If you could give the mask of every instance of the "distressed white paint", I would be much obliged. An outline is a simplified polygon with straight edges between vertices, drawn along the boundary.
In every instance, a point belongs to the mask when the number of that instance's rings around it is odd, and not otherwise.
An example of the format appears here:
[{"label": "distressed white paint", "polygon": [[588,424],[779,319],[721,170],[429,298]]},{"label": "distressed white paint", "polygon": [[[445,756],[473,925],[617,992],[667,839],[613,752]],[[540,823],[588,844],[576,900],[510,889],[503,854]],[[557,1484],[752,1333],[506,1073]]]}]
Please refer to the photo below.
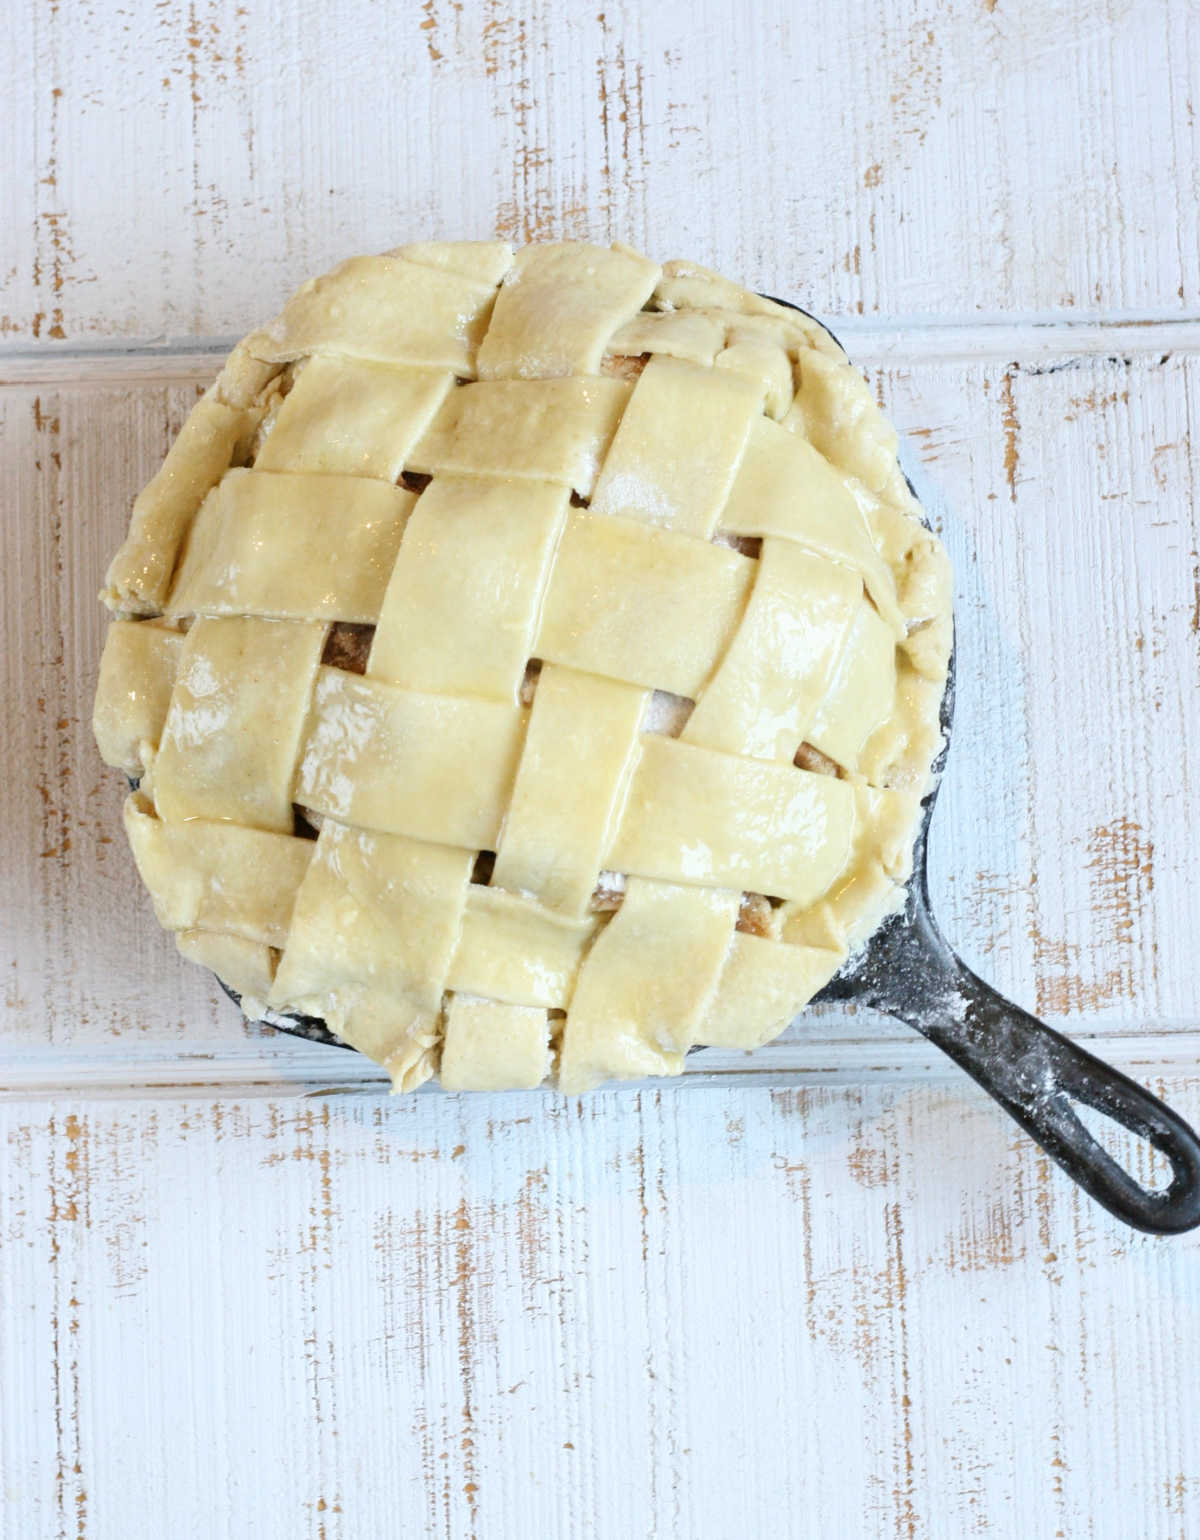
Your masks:
[{"label": "distressed white paint", "polygon": [[767,0],[750,8],[698,0],[583,5],[555,0],[428,0],[422,5],[219,0],[84,0],[68,5],[20,0],[0,37],[14,154],[2,158],[13,216],[0,273],[0,314],[15,337],[239,332],[275,309],[290,285],[355,249],[382,248],[425,233],[619,236],[664,255],[707,254],[720,269],[814,301],[830,312],[916,315],[1078,312],[1170,314],[1200,305],[1196,94],[1200,41],[1186,0],[847,0],[832,13],[812,0]]},{"label": "distressed white paint", "polygon": [[[949,935],[1004,990],[1158,1083],[1189,1117],[1200,1119],[1199,854],[1196,850],[1200,401],[1200,39],[1185,0],[852,4],[686,5],[264,3],[25,4],[7,18],[0,244],[0,503],[5,549],[0,678],[8,725],[0,792],[0,937],[4,1040],[0,1055],[0,1534],[22,1536],[661,1536],[1081,1536],[1183,1540],[1200,1529],[1199,1242],[1135,1238],[1079,1198],[985,1101],[894,1024],[826,1011],[753,1059],[697,1059],[716,1088],[606,1093],[578,1108],[549,1097],[380,1099],[354,1057],[252,1032],[154,928],[118,831],[119,784],[94,758],[87,722],[102,620],[93,595],[129,507],[212,365],[211,347],[274,308],[289,285],[343,255],[426,233],[623,236],[656,255],[688,254],[814,306],[836,322],[953,509],[944,528],[959,570],[960,714],[935,840],[933,886]],[[336,1083],[356,1093],[304,1102],[299,1091]]]},{"label": "distressed white paint", "polygon": [[[0,1348],[11,1412],[0,1426],[0,1457],[15,1535],[157,1536],[601,1536],[741,1537],[1090,1535],[1102,1540],[1181,1540],[1195,1531],[1200,1414],[1192,1388],[1200,1368],[1199,1240],[1165,1243],[1131,1235],[1076,1195],[972,1093],[878,1090],[792,1093],[601,1094],[580,1108],[510,1097],[390,1103],[385,1099],[0,1109],[9,1144],[0,1218]],[[1200,1079],[1175,1083],[1191,1112],[1200,1112]]]}]

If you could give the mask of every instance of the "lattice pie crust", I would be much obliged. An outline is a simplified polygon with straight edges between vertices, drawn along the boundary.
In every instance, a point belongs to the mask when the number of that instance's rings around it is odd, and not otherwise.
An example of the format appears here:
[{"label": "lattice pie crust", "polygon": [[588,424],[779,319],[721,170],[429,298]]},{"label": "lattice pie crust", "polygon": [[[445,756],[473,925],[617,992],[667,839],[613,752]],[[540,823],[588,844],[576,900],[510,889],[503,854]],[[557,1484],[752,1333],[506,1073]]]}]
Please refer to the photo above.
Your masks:
[{"label": "lattice pie crust", "polygon": [[689,263],[656,264],[621,246],[422,244],[352,260],[300,289],[276,320],[238,345],[138,500],[103,596],[115,614],[101,664],[94,728],[104,759],[141,781],[124,814],[138,869],[178,947],[241,991],[247,1011],[306,1012],[385,1066],[400,1090],[438,1074],[446,1088],[533,1087],[550,1078],[571,1093],[610,1078],[677,1073],[693,1044],[752,1048],[777,1035],[902,896],[919,796],[927,789],[950,641],[949,573],[941,544],[924,528],[896,460],[896,441],[861,377],[817,324]]}]

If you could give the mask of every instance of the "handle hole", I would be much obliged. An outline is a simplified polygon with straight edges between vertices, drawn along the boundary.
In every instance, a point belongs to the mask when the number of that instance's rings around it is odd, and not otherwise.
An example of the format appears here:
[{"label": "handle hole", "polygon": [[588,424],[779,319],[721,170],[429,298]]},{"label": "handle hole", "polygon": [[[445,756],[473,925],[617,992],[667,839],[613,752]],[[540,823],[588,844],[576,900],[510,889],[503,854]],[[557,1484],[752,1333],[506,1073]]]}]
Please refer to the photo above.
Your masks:
[{"label": "handle hole", "polygon": [[1080,1121],[1106,1152],[1146,1190],[1151,1192],[1164,1191],[1170,1186],[1173,1174],[1170,1162],[1149,1140],[1133,1132],[1105,1113],[1068,1096],[1068,1102]]}]

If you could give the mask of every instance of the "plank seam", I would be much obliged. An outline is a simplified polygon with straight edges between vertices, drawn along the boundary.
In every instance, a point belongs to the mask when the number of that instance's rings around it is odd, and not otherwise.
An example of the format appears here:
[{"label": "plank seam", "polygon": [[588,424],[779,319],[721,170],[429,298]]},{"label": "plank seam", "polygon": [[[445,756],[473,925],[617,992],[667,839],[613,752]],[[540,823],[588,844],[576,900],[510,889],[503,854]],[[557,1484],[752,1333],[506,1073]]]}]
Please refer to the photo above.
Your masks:
[{"label": "plank seam", "polygon": [[[913,317],[883,321],[858,317],[828,318],[856,362],[999,360],[1017,362],[1051,358],[1068,367],[1072,360],[1106,356],[1116,359],[1200,352],[1200,315],[1141,315],[1082,321],[1050,317],[969,318],[931,321]],[[116,382],[189,380],[206,377],[239,340],[234,335],[65,344],[49,343],[36,348],[0,343],[0,386],[43,384],[103,385]]]}]

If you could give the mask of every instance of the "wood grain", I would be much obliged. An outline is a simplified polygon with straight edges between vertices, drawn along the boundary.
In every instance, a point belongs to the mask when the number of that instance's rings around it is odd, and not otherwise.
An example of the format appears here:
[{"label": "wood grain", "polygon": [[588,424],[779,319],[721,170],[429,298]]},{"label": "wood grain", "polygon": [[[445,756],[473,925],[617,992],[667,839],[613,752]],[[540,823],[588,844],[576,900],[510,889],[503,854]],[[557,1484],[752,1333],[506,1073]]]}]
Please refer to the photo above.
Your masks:
[{"label": "wood grain", "polygon": [[868,0],[583,6],[571,0],[243,3],[233,0],[25,1],[4,18],[0,249],[0,511],[4,548],[0,689],[8,710],[0,798],[0,1131],[0,1535],[71,1540],[262,1536],[607,1537],[1187,1540],[1200,1533],[1197,1246],[1131,1235],[1084,1201],[982,1096],[891,1023],[827,1009],[754,1058],[703,1055],[686,1089],[608,1091],[576,1106],[552,1096],[382,1098],[357,1058],[252,1031],[155,928],[118,830],[121,785],[96,760],[87,723],[103,620],[94,595],[129,508],[220,352],[306,276],[351,253],[430,234],[624,238],[658,256],[690,255],[829,316],[941,488],[958,579],[960,707],[933,850],[933,889],[949,935],[997,985],[1148,1078],[1192,1121],[1200,1120],[1197,852],[1200,500],[1200,38],[1187,0]]},{"label": "wood grain", "polygon": [[[881,1089],[785,1092],[603,1093],[581,1106],[510,1098],[225,1102],[208,1105],[0,1108],[8,1155],[0,1218],[0,1339],[7,1396],[22,1412],[0,1422],[0,1477],[14,1536],[366,1535],[829,1536],[1089,1535],[1096,1540],[1184,1540],[1200,1521],[1196,1468],[1200,1309],[1193,1280],[1200,1244],[1135,1237],[1087,1203],[971,1091]],[[1200,1115],[1200,1080],[1192,1075],[1166,1087],[1184,1109]]]},{"label": "wood grain", "polygon": [[815,0],[769,0],[747,15],[716,0],[599,6],[534,0],[377,6],[368,0],[246,6],[235,0],[131,0],[119,9],[24,3],[0,39],[14,141],[0,171],[14,216],[0,267],[0,326],[13,339],[245,332],[303,278],[347,254],[435,235],[623,238],[662,255],[699,256],[762,287],[809,298],[826,313],[935,316],[1015,314],[1195,315],[1200,305],[1200,159],[1195,105],[1200,43],[1187,0],[888,0],[847,0],[833,24]]}]

